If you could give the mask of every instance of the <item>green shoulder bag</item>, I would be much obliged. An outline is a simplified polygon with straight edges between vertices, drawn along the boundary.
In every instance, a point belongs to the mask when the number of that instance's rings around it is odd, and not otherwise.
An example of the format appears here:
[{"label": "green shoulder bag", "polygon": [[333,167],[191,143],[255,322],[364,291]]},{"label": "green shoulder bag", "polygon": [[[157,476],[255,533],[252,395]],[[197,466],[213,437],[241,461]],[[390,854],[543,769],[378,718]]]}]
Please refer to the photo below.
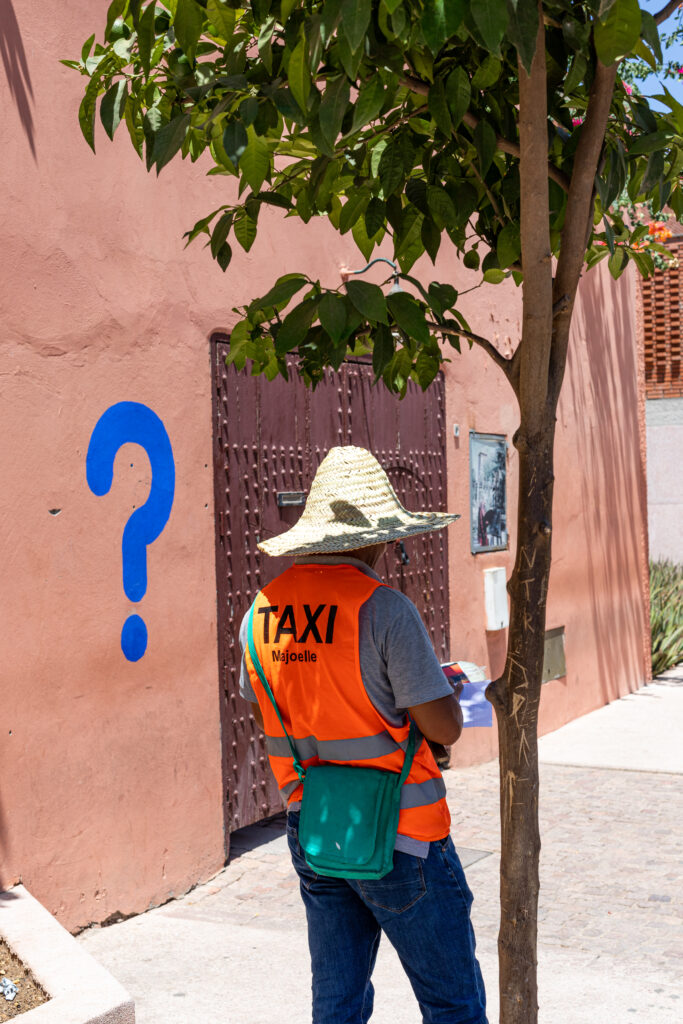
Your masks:
[{"label": "green shoulder bag", "polygon": [[416,728],[411,719],[408,741],[402,771],[398,773],[379,769],[333,764],[316,765],[305,768],[300,761],[293,741],[286,730],[276,702],[256,651],[253,636],[253,619],[254,609],[253,605],[248,622],[248,648],[253,665],[273,705],[292,753],[294,768],[303,785],[303,792],[299,831],[299,842],[308,865],[319,875],[342,878],[365,879],[380,879],[393,869],[393,855],[397,833],[402,787],[412,764],[416,741]]}]

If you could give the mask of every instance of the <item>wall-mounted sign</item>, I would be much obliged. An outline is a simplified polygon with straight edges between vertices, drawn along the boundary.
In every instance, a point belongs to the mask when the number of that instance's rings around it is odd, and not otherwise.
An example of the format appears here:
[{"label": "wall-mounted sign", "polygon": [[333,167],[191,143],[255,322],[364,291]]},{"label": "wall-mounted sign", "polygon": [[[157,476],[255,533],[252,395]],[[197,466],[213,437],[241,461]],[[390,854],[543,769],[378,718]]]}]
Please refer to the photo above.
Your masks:
[{"label": "wall-mounted sign", "polygon": [[470,432],[470,512],[471,552],[476,553],[508,549],[506,502],[506,456],[507,444],[505,436]]}]

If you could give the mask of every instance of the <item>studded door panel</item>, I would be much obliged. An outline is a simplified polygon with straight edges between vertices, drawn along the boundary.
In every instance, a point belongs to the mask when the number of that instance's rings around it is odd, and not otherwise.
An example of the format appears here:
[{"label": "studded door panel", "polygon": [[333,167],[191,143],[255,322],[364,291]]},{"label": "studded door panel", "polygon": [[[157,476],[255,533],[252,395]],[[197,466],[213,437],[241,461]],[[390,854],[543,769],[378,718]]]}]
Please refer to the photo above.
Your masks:
[{"label": "studded door panel", "polygon": [[[214,458],[218,611],[218,651],[221,691],[226,845],[232,831],[283,809],[268,763],[264,740],[247,704],[239,697],[240,624],[258,589],[290,564],[288,559],[271,559],[257,551],[258,540],[283,532],[299,518],[303,506],[279,506],[278,493],[307,493],[318,465],[331,446],[353,443],[371,449],[384,467],[401,501],[411,510],[445,510],[446,487],[443,379],[439,378],[425,395],[412,383],[402,403],[384,389],[372,387],[372,368],[363,362],[345,363],[339,373],[330,373],[312,393],[298,379],[269,381],[226,367],[227,339],[216,335],[212,344],[214,383]],[[403,548],[391,545],[379,568],[386,581],[407,594],[418,606],[439,656],[445,660],[449,653],[446,531],[406,539]]]}]

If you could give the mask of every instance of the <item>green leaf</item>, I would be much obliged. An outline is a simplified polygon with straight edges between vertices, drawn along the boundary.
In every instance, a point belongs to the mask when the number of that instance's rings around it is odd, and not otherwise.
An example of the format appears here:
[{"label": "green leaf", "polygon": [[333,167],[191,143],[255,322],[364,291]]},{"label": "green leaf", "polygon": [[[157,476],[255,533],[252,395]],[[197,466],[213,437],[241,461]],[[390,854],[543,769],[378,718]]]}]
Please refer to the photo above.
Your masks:
[{"label": "green leaf", "polygon": [[211,234],[211,240],[210,245],[212,256],[216,258],[223,244],[226,240],[232,225],[233,217],[233,213],[230,210],[221,216],[217,222]]},{"label": "green leaf", "polygon": [[565,93],[568,97],[575,90],[584,78],[586,74],[588,66],[586,58],[583,54],[577,52],[574,56],[568,73],[565,80]]},{"label": "green leaf", "polygon": [[332,340],[333,344],[337,345],[346,334],[347,309],[344,298],[338,294],[331,292],[326,292],[321,298],[318,309],[318,315],[321,324]]},{"label": "green leaf", "polygon": [[660,181],[664,172],[664,160],[665,158],[663,150],[656,150],[651,155],[648,161],[647,168],[640,187],[641,194],[646,194],[652,190]]},{"label": "green leaf", "polygon": [[657,71],[657,62],[655,56],[647,46],[639,39],[631,51],[631,56],[638,58],[650,66],[653,71]]},{"label": "green leaf", "polygon": [[159,174],[161,170],[175,155],[180,149],[185,139],[191,120],[191,116],[188,112],[178,115],[160,129],[154,137],[153,160]]},{"label": "green leaf", "polygon": [[307,111],[307,101],[311,86],[311,80],[308,65],[306,42],[302,36],[290,56],[287,74],[290,89],[304,115]]},{"label": "green leaf", "polygon": [[538,28],[538,5],[537,0],[507,0],[507,7],[509,18],[509,23],[507,29],[507,37],[516,48],[520,59],[525,69],[529,75],[536,48]]},{"label": "green leaf", "polygon": [[461,67],[457,67],[450,75],[446,82],[446,96],[452,119],[453,128],[457,128],[469,106],[471,98],[471,85],[466,71]]},{"label": "green leaf", "polygon": [[625,250],[619,246],[609,258],[608,262],[608,266],[610,273],[615,280],[619,277],[625,268],[626,264],[626,255]]},{"label": "green leaf", "polygon": [[[241,351],[251,340],[251,324],[246,320],[242,320],[236,324],[229,334],[229,353],[226,359],[226,364],[229,365],[237,361],[240,357]],[[243,367],[244,363],[242,361],[242,366],[238,365],[238,369]]]},{"label": "green leaf", "polygon": [[100,85],[100,79],[97,77],[92,77],[87,86],[83,98],[79,107],[79,123],[84,137],[91,149],[95,152],[94,131],[96,108]]},{"label": "green leaf", "polygon": [[481,120],[477,125],[473,133],[474,143],[479,159],[481,173],[484,178],[492,162],[496,149],[496,135],[493,129],[488,122]]},{"label": "green leaf", "polygon": [[369,188],[365,186],[352,191],[342,209],[340,217],[339,226],[340,233],[344,234],[349,231],[363,213],[370,202],[371,194]]},{"label": "green leaf", "polygon": [[389,327],[383,324],[379,324],[373,336],[373,348],[372,361],[373,371],[375,375],[375,382],[379,379],[387,365],[393,357],[395,349],[395,340]]},{"label": "green leaf", "polygon": [[222,139],[223,147],[227,156],[236,168],[243,154],[247,147],[248,141],[247,133],[243,125],[239,120],[228,123],[224,131]]},{"label": "green leaf", "polygon": [[93,33],[84,43],[81,50],[81,62],[85,64],[90,54],[93,44],[95,40],[95,33]]},{"label": "green leaf", "polygon": [[657,149],[664,149],[668,147],[671,141],[672,136],[670,131],[659,131],[639,136],[630,145],[628,151],[630,157],[647,153]]},{"label": "green leaf", "polygon": [[498,284],[505,280],[505,274],[503,270],[494,267],[486,270],[483,275],[484,282],[494,284]]},{"label": "green leaf", "polygon": [[[431,218],[426,216],[422,220],[420,232],[420,240],[422,245],[433,263],[435,263],[438,252],[441,242],[442,235],[440,230]],[[406,261],[403,261],[404,266]]]},{"label": "green leaf", "polygon": [[465,0],[425,0],[421,23],[422,32],[426,43],[434,56],[457,31],[463,19],[466,5]]},{"label": "green leaf", "polygon": [[272,308],[280,310],[286,306],[294,295],[309,283],[308,279],[300,274],[290,273],[280,277],[269,291],[262,297],[253,301],[248,308],[249,317],[260,311]]},{"label": "green leaf", "polygon": [[616,0],[603,19],[595,21],[593,34],[596,53],[603,64],[609,66],[632,51],[639,39],[641,28],[641,12],[638,0]]},{"label": "green leaf", "polygon": [[498,236],[496,244],[496,249],[499,262],[502,268],[507,268],[512,264],[518,262],[521,250],[520,233],[519,223],[509,222],[501,231]]},{"label": "green leaf", "polygon": [[443,316],[446,311],[452,307],[457,300],[458,294],[455,288],[450,285],[433,282],[429,284],[428,293],[429,299],[432,307],[439,316]]},{"label": "green leaf", "polygon": [[285,25],[292,11],[297,4],[299,0],[281,0],[280,7],[280,24]]},{"label": "green leaf", "polygon": [[364,126],[377,117],[384,102],[385,92],[383,83],[379,75],[375,74],[369,83],[364,84],[361,88],[354,105],[354,111],[351,131],[354,132]]},{"label": "green leaf", "polygon": [[386,147],[381,154],[377,171],[384,198],[388,198],[403,181],[404,175],[403,157],[396,142],[392,141]]},{"label": "green leaf", "polygon": [[498,81],[501,73],[502,67],[501,61],[496,57],[492,55],[488,55],[477,69],[472,79],[471,85],[473,89],[478,90],[486,89]]},{"label": "green leaf", "polygon": [[195,0],[177,0],[176,10],[173,20],[173,25],[177,43],[191,62],[194,60],[198,41],[201,34],[204,22],[204,12]]},{"label": "green leaf", "polygon": [[236,11],[228,6],[221,0],[208,0],[206,8],[209,19],[211,23],[216,31],[217,37],[228,42],[231,38],[233,34],[236,20]]},{"label": "green leaf", "polygon": [[341,76],[327,83],[320,106],[318,115],[321,129],[323,135],[331,147],[333,148],[341,129],[341,125],[348,106],[350,91],[350,86],[346,76]]},{"label": "green leaf", "polygon": [[249,252],[257,235],[257,223],[250,217],[247,214],[235,222],[233,233],[245,252]]},{"label": "green leaf", "polygon": [[370,23],[372,5],[370,0],[342,0],[341,11],[341,29],[349,45],[351,52],[356,52],[363,41]]},{"label": "green leaf", "polygon": [[232,258],[232,249],[226,241],[217,252],[216,259],[223,272],[225,272]]},{"label": "green leaf", "polygon": [[466,268],[472,270],[478,270],[480,263],[480,258],[477,250],[473,248],[469,250],[464,254],[463,263]]},{"label": "green leaf", "polygon": [[385,204],[377,197],[372,197],[364,214],[366,230],[369,238],[374,237],[384,225],[385,221]]},{"label": "green leaf", "polygon": [[452,123],[443,80],[439,77],[430,88],[428,96],[428,105],[430,113],[438,128],[448,137],[452,134]]},{"label": "green leaf", "polygon": [[427,202],[428,207],[437,226],[441,228],[454,225],[456,221],[456,213],[455,208],[451,199],[447,192],[441,186],[435,185],[429,185],[426,190]]},{"label": "green leaf", "polygon": [[387,322],[387,309],[385,297],[380,287],[367,282],[351,280],[346,283],[346,292],[353,305],[363,317],[372,322]]},{"label": "green leaf", "polygon": [[387,304],[394,319],[407,336],[422,344],[429,344],[430,334],[424,312],[415,300],[407,292],[396,292],[387,296]]},{"label": "green leaf", "polygon": [[415,262],[424,251],[424,244],[422,240],[422,225],[424,217],[413,205],[403,210],[400,222],[400,230],[395,233],[394,242],[395,256],[403,272],[407,273]]},{"label": "green leaf", "polygon": [[421,390],[426,391],[429,386],[438,374],[440,367],[440,360],[436,357],[423,349],[418,353],[415,365],[415,370]]},{"label": "green leaf", "polygon": [[275,350],[277,354],[284,354],[294,348],[303,341],[317,313],[318,298],[311,298],[305,300],[291,311],[284,320],[278,332],[275,342]]},{"label": "green leaf", "polygon": [[499,55],[499,47],[508,23],[508,15],[506,0],[471,0],[470,9],[474,21],[488,50]]},{"label": "green leaf", "polygon": [[658,62],[662,64],[663,58],[658,26],[652,14],[648,11],[641,9],[641,16],[642,20],[641,29],[641,35],[645,42],[650,48],[654,54]]},{"label": "green leaf", "polygon": [[270,171],[270,149],[264,138],[256,135],[253,126],[249,126],[247,130],[248,144],[240,159],[240,170],[243,178],[249,185],[254,193],[258,193],[263,183]]},{"label": "green leaf", "polygon": [[379,236],[369,237],[366,228],[364,218],[360,217],[354,224],[352,230],[354,241],[366,260],[368,261],[376,243],[379,239]]},{"label": "green leaf", "polygon": [[351,81],[355,81],[359,70],[360,65],[364,52],[364,48],[362,44],[354,51],[351,48],[345,35],[339,33],[336,38],[336,48],[339,59],[347,76]]},{"label": "green leaf", "polygon": [[143,68],[146,76],[149,77],[150,71],[150,54],[155,41],[155,27],[156,5],[153,1],[145,10],[139,22],[137,30],[138,38],[138,50]]},{"label": "green leaf", "polygon": [[110,40],[110,35],[114,23],[121,16],[128,5],[128,0],[112,0],[108,8],[105,32],[105,39]]},{"label": "green leaf", "polygon": [[111,140],[123,116],[128,95],[128,80],[122,79],[109,88],[103,97],[100,108],[100,118],[107,134]]}]

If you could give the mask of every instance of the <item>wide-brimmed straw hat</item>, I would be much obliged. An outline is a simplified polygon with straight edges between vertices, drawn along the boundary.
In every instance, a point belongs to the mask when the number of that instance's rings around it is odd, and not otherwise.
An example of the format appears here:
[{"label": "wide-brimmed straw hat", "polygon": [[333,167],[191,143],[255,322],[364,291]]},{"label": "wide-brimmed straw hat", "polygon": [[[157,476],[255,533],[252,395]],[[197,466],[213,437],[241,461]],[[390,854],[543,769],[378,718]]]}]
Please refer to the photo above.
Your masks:
[{"label": "wide-brimmed straw hat", "polygon": [[272,556],[287,556],[348,551],[440,529],[459,518],[457,514],[437,512],[410,512],[401,505],[386,474],[375,457],[368,450],[355,446],[332,447],[321,463],[313,480],[304,511],[296,524],[284,533],[259,543],[258,548]]}]

